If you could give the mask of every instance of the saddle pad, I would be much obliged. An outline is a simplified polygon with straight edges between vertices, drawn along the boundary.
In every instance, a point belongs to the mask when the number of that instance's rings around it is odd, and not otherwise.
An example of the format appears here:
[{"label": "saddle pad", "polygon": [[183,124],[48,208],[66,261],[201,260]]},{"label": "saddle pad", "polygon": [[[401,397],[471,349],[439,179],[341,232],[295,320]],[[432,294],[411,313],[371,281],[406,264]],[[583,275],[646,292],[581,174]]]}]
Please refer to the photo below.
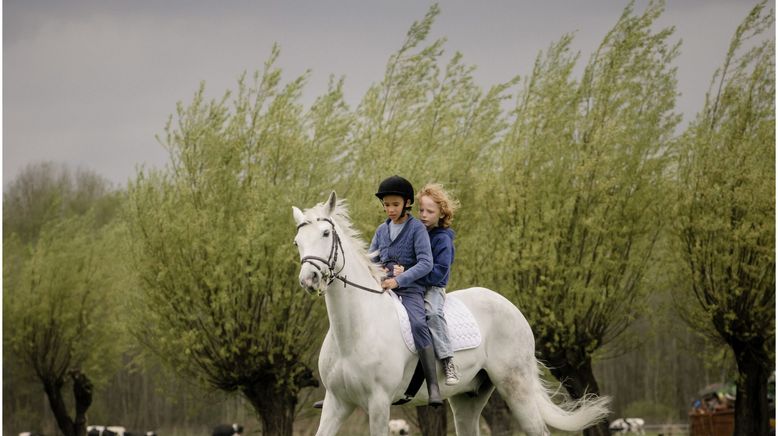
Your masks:
[{"label": "saddle pad", "polygon": [[[454,295],[447,295],[444,304],[444,315],[447,323],[452,350],[456,351],[474,348],[481,344],[481,335],[480,330],[476,321],[472,314],[465,304]],[[396,293],[389,291],[395,306],[396,311],[399,319],[402,336],[407,346],[411,352],[416,353],[416,348],[414,343],[410,325],[409,317],[405,308],[402,304],[400,298]]]}]

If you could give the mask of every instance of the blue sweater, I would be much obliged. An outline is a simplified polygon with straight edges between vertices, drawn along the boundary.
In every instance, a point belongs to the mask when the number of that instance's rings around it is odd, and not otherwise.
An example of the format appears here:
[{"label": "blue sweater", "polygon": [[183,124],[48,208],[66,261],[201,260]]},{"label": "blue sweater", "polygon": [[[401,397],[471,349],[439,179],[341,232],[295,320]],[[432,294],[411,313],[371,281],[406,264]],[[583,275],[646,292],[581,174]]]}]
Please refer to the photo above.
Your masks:
[{"label": "blue sweater", "polygon": [[455,253],[453,242],[455,235],[452,229],[437,227],[430,230],[429,234],[433,259],[433,267],[430,273],[425,277],[421,279],[421,283],[425,286],[433,286],[445,288],[449,278],[451,265],[454,261]]},{"label": "blue sweater", "polygon": [[405,267],[405,271],[396,278],[400,290],[425,292],[425,286],[418,282],[432,270],[432,256],[428,232],[422,223],[410,215],[404,226],[393,242],[390,238],[389,231],[389,218],[378,227],[370,245],[369,252],[379,251],[378,256],[373,260],[386,265],[398,264]]}]

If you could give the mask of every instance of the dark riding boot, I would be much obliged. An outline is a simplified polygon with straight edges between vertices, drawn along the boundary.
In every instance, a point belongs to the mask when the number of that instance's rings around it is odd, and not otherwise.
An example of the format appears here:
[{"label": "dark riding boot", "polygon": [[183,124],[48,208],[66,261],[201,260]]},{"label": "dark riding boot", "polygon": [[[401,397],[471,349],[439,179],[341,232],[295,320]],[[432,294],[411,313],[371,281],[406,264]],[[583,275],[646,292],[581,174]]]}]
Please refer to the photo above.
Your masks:
[{"label": "dark riding boot", "polygon": [[436,363],[436,359],[432,345],[427,347],[418,350],[418,352],[427,385],[429,397],[429,405],[436,407],[442,406],[442,400],[440,394],[437,378]]}]

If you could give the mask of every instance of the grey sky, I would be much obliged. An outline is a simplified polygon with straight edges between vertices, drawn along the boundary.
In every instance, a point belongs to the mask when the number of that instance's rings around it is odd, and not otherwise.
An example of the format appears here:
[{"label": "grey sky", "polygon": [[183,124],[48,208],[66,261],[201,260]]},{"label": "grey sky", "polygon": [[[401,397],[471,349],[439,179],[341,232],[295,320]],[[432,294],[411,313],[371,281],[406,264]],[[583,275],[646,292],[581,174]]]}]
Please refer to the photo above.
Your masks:
[{"label": "grey sky", "polygon": [[[166,152],[155,140],[178,101],[188,102],[202,80],[213,97],[233,88],[240,73],[260,69],[275,41],[282,49],[280,63],[287,81],[312,68],[304,100],[308,103],[325,90],[329,75],[346,76],[346,99],[355,105],[371,83],[381,81],[388,56],[399,48],[412,21],[422,19],[431,2],[412,0],[372,1],[259,0],[213,1],[87,0],[5,0],[3,4],[3,182],[8,183],[29,163],[48,160],[89,168],[120,185],[133,176],[139,163],[161,168],[167,160]],[[566,33],[575,32],[574,48],[582,52],[581,66],[616,21],[628,2],[615,0],[564,1],[508,0],[486,1],[444,0],[430,38],[447,37],[446,58],[459,50],[467,63],[477,65],[476,78],[485,87],[529,72],[536,54]],[[675,40],[684,40],[677,64],[680,96],[677,109],[687,122],[701,107],[712,73],[721,64],[734,30],[757,2],[753,0],[669,0],[659,26],[676,26]],[[640,13],[648,2],[637,1],[636,10]]]}]

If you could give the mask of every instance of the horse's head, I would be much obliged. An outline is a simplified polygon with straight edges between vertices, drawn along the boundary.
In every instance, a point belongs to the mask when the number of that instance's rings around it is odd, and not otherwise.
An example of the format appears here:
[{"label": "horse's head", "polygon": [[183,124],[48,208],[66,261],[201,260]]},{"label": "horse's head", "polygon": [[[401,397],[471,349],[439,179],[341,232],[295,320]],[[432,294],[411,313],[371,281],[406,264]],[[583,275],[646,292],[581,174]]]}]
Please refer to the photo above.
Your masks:
[{"label": "horse's head", "polygon": [[310,213],[306,216],[299,208],[293,206],[293,214],[297,227],[297,233],[294,242],[299,251],[301,264],[299,279],[301,286],[310,293],[316,292],[320,295],[326,290],[334,275],[334,270],[338,265],[339,241],[332,215],[337,205],[336,192],[332,192],[328,200],[321,207],[310,210],[320,210],[320,213]]}]

